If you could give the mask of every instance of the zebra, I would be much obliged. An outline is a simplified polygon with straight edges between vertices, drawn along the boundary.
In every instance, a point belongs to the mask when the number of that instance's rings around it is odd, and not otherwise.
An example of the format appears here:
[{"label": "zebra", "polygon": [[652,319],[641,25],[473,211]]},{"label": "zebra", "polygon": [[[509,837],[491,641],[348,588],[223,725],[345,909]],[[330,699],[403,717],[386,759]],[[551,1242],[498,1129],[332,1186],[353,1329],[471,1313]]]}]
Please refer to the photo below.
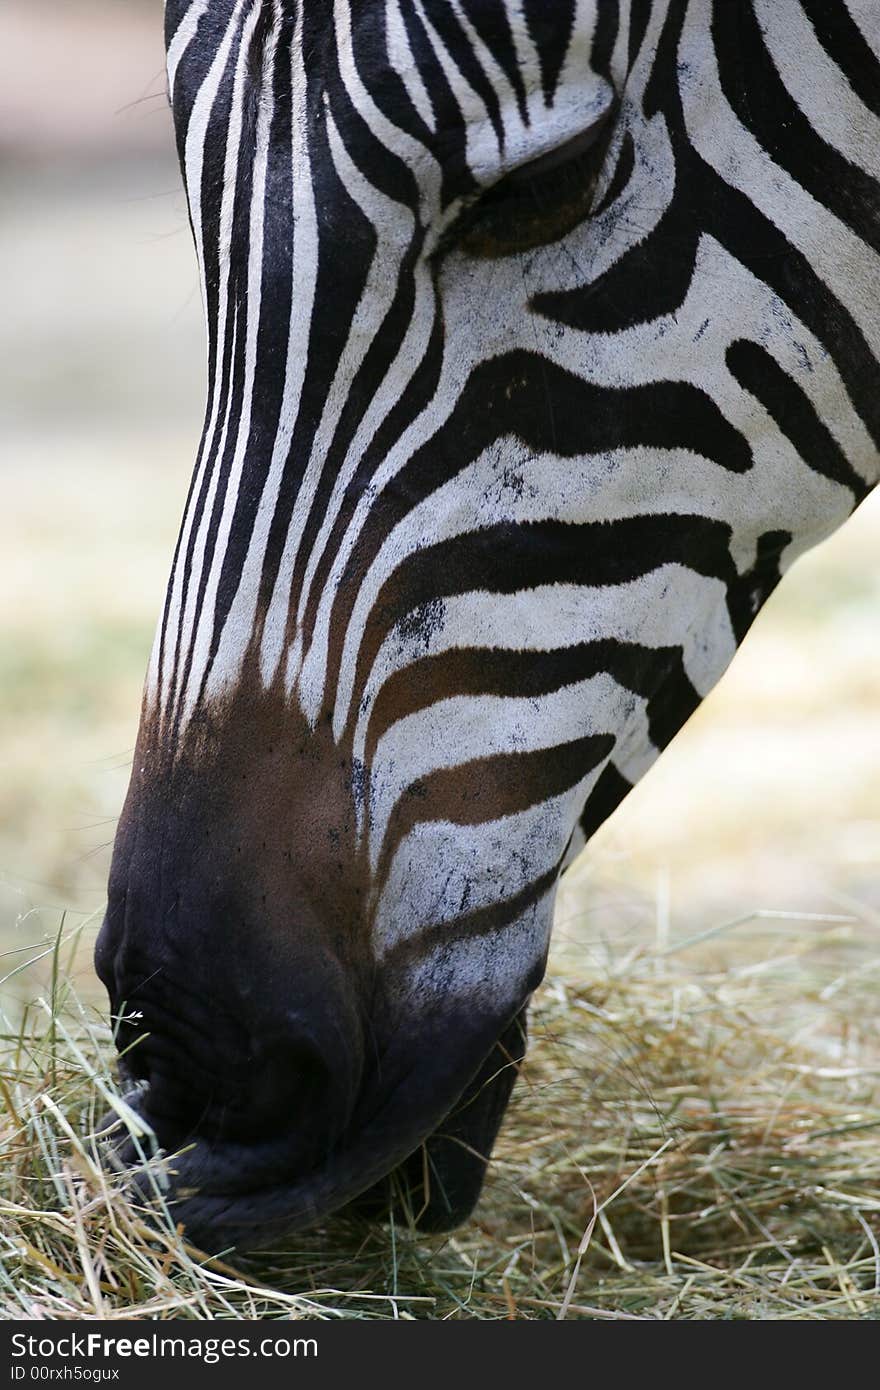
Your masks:
[{"label": "zebra", "polygon": [[471,1213],[524,1051],[527,1006],[543,975],[559,877],[711,689],[789,564],[846,520],[880,474],[880,8],[871,0],[166,0],[168,85],[204,301],[209,369],[205,424],[150,663],[130,786],[118,830],[95,964],[110,996],[130,1099],[165,1155],[175,1216],[203,1248],[255,1246],[349,1206],[376,1217],[395,1190],[423,1229],[449,1229]]}]

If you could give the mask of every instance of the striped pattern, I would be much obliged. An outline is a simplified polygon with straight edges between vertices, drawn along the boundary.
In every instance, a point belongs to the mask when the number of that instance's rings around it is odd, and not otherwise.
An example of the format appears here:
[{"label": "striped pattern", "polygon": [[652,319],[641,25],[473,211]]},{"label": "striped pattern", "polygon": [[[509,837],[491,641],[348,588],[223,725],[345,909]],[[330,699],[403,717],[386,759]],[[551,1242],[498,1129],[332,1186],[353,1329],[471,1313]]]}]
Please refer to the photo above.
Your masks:
[{"label": "striped pattern", "polygon": [[[443,988],[460,978],[520,989],[525,963],[542,958],[558,872],[649,766],[724,670],[760,606],[794,557],[838,526],[878,478],[880,433],[880,11],[872,0],[168,0],[169,79],[205,301],[210,375],[205,427],[148,677],[146,713],[163,747],[185,751],[194,721],[229,703],[247,678],[314,727],[325,723],[349,772],[375,952]],[[591,129],[600,133],[591,148],[554,174],[552,155]]]}]

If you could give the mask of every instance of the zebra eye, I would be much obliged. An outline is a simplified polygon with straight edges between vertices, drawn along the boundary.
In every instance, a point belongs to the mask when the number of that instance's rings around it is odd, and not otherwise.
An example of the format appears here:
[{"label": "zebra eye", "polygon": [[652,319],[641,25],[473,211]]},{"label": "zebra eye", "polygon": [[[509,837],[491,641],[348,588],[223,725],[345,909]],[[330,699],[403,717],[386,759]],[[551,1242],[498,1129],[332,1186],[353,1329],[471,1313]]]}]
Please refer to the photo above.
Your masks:
[{"label": "zebra eye", "polygon": [[447,250],[450,242],[471,256],[483,258],[511,255],[557,241],[589,217],[592,209],[596,187],[608,149],[613,123],[611,110],[594,125],[559,147],[507,174],[465,209],[444,237]]}]

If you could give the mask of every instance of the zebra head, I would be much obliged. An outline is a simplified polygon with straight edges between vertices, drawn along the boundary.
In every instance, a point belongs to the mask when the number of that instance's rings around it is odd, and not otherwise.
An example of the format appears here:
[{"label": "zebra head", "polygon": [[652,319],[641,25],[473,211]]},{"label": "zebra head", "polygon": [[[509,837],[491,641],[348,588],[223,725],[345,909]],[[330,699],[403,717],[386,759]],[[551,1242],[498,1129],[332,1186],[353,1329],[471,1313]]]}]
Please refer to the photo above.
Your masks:
[{"label": "zebra head", "polygon": [[708,692],[788,563],[842,521],[877,478],[880,434],[880,19],[871,0],[241,0],[167,0],[169,84],[207,315],[209,382],[205,427],[148,676],[131,785],[118,833],[98,957],[140,1109],[174,1159],[180,1219],[202,1244],[249,1244],[323,1216],[398,1172],[424,1225],[452,1225],[471,1209],[524,1046],[523,1012],[543,973],[558,875]]}]

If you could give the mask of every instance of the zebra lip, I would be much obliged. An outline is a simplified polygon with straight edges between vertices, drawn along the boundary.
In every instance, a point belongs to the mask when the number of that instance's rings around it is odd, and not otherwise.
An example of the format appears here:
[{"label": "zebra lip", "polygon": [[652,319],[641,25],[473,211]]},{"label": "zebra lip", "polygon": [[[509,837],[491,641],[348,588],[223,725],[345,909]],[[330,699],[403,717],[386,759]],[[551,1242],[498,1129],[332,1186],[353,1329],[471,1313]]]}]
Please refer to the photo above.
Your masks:
[{"label": "zebra lip", "polygon": [[[284,1162],[290,1151],[283,1137],[256,1146],[198,1140],[169,1157],[160,1153],[144,1162],[148,1144],[125,1137],[105,1152],[110,1167],[130,1171],[133,1190],[160,1220],[167,1212],[174,1226],[182,1225],[186,1241],[208,1254],[258,1249],[322,1221],[373,1187],[407,1159],[446,1119],[474,1074],[473,1053],[469,1064],[438,1068],[436,1074],[408,1073],[361,1130],[329,1157],[319,1169],[292,1180]],[[145,1090],[141,1088],[125,1096],[125,1103],[139,1118],[145,1115]],[[119,1128],[117,1115],[109,1120]]]},{"label": "zebra lip", "polygon": [[292,1182],[266,1180],[265,1184],[246,1188],[232,1173],[242,1158],[250,1162],[254,1157],[198,1144],[180,1154],[154,1161],[134,1174],[134,1185],[152,1207],[158,1206],[157,1189],[167,1188],[162,1197],[174,1225],[182,1225],[185,1239],[207,1253],[215,1254],[235,1248],[245,1251],[267,1246],[282,1237],[306,1229],[339,1210],[376,1184],[406,1158],[445,1116],[441,1110],[426,1117],[418,1128],[394,1131],[378,1124],[365,1130],[357,1142],[329,1160],[321,1170]]}]

